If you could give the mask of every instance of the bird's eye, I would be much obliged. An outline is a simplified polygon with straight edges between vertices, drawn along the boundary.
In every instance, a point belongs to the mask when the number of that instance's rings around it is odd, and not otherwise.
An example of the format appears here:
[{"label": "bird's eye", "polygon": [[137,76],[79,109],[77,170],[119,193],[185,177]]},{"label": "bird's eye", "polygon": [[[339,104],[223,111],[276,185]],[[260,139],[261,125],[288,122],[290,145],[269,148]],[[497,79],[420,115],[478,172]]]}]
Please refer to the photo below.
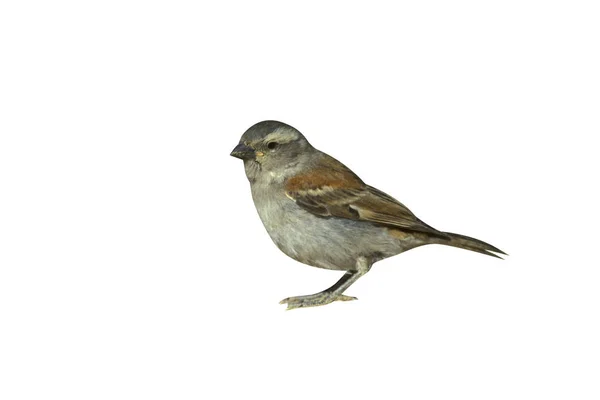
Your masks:
[{"label": "bird's eye", "polygon": [[267,145],[268,148],[272,150],[273,149],[277,148],[279,144],[276,142],[269,142]]}]

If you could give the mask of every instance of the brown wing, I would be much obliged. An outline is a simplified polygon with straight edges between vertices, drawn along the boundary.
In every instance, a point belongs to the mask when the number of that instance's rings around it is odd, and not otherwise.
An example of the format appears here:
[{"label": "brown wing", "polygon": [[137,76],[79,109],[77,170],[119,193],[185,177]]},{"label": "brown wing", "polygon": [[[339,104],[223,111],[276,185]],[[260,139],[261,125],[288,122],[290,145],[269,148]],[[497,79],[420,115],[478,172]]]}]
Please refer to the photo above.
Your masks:
[{"label": "brown wing", "polygon": [[374,188],[363,183],[353,172],[333,158],[325,155],[318,166],[309,173],[296,176],[286,181],[286,195],[300,206],[313,214],[324,217],[335,217],[366,221],[380,225],[410,231],[422,232],[441,237],[448,237],[445,234],[429,226],[420,220],[405,206],[390,196]]}]

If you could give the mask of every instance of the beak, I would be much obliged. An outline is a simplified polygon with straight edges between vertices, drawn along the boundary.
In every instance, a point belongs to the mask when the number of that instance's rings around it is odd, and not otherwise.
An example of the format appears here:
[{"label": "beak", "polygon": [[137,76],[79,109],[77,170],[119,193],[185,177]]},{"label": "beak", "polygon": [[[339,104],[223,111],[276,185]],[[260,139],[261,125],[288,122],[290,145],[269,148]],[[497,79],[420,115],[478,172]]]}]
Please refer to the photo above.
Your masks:
[{"label": "beak", "polygon": [[237,158],[244,160],[252,159],[256,157],[255,150],[252,148],[242,143],[239,143],[233,150],[230,155]]}]

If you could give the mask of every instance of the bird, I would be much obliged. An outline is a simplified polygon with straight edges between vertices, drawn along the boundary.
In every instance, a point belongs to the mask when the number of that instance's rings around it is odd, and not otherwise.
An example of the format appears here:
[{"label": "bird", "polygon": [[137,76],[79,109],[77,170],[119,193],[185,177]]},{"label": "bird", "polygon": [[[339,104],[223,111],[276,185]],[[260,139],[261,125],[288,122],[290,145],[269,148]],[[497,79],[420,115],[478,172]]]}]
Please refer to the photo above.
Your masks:
[{"label": "bird", "polygon": [[440,244],[469,250],[498,258],[506,252],[475,238],[437,230],[416,217],[406,206],[391,196],[365,183],[351,170],[339,161],[312,146],[300,131],[282,121],[266,120],[255,124],[245,131],[230,155],[242,160],[256,210],[271,239],[284,254],[306,265],[331,270],[345,271],[342,277],[329,288],[314,294],[290,297],[282,300],[288,310],[326,305],[338,301],[352,301],[358,298],[344,294],[349,287],[370,270],[374,263],[423,245]]}]

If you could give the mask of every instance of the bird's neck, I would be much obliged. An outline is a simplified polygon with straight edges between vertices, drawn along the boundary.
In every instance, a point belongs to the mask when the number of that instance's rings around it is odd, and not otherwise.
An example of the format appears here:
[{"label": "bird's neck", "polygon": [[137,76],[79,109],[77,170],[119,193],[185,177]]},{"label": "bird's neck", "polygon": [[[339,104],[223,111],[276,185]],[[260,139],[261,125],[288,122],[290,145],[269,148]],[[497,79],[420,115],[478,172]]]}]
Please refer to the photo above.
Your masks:
[{"label": "bird's neck", "polygon": [[279,167],[275,169],[270,169],[260,165],[252,161],[248,162],[245,166],[247,177],[251,184],[255,185],[283,185],[287,179],[296,175],[302,171],[304,167],[302,162],[299,160],[295,160],[282,167]]}]

